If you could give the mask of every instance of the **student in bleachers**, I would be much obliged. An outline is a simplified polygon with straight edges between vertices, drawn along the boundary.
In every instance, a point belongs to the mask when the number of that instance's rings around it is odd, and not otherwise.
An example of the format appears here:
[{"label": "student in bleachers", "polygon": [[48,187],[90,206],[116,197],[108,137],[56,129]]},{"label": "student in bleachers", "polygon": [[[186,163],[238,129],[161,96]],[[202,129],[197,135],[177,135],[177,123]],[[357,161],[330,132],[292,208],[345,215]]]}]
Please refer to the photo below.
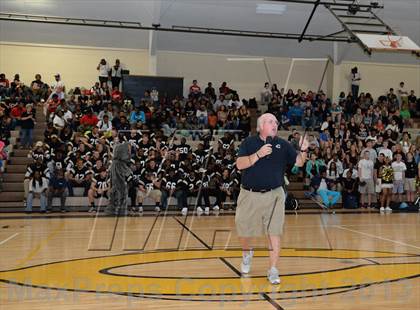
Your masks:
[{"label": "student in bleachers", "polygon": [[234,179],[231,175],[231,173],[229,169],[223,169],[222,175],[218,180],[218,190],[220,190],[220,192],[219,201],[216,201],[216,205],[223,207],[228,197],[230,201],[233,202],[238,198],[234,196],[234,188],[237,181],[237,179]]},{"label": "student in bleachers", "polygon": [[395,161],[392,162],[391,167],[392,165],[393,175],[393,186],[392,193],[394,197],[393,198],[394,202],[398,202],[399,203],[403,202],[404,185],[405,181],[405,173],[407,169],[406,165],[405,164],[402,160],[402,155],[397,153],[395,156]]},{"label": "student in bleachers", "polygon": [[26,213],[32,213],[33,198],[40,198],[40,213],[46,213],[47,200],[48,179],[43,176],[39,171],[34,171],[33,175],[29,182],[29,190],[27,198],[27,202],[25,210]]},{"label": "student in bleachers", "polygon": [[415,161],[412,153],[408,152],[406,156],[406,160],[405,163],[406,167],[405,176],[404,190],[406,191],[407,201],[407,203],[414,203],[414,202],[416,198],[416,180],[418,177],[418,171],[419,173],[418,165]]},{"label": "student in bleachers", "polygon": [[139,189],[137,197],[137,205],[140,213],[142,212],[143,204],[145,198],[150,197],[154,201],[155,205],[155,211],[160,213],[161,209],[160,206],[162,194],[161,189],[161,182],[160,175],[156,174],[150,170],[146,170],[143,174],[139,182]]},{"label": "student in bleachers", "polygon": [[25,174],[25,178],[23,182],[24,192],[24,206],[26,206],[26,203],[28,195],[30,189],[29,184],[32,179],[36,171],[40,174],[41,178],[45,178],[49,179],[50,177],[50,173],[49,169],[43,159],[43,158],[39,157],[32,163],[27,165],[27,169]]},{"label": "student in bleachers", "polygon": [[342,189],[343,207],[351,209],[356,208],[358,207],[357,196],[357,181],[352,176],[352,171],[347,169],[345,178],[342,179]]},{"label": "student in bleachers", "polygon": [[316,154],[312,153],[310,156],[310,160],[307,161],[305,167],[306,176],[305,180],[305,184],[304,188],[307,189],[309,188],[310,182],[313,177],[320,174],[321,170],[321,169],[325,167],[325,165],[322,160],[318,159]]},{"label": "student in bleachers", "polygon": [[317,194],[321,197],[323,205],[327,208],[331,208],[332,207],[337,203],[340,198],[340,192],[328,189],[328,182],[326,176],[326,169],[322,168],[319,175],[314,176],[311,180],[311,186],[316,194]]},{"label": "student in bleachers", "polygon": [[26,148],[30,148],[32,147],[33,137],[32,139],[33,133],[33,127],[34,129],[36,119],[35,118],[35,110],[33,110],[33,106],[31,104],[27,104],[25,109],[22,113],[20,117],[20,124],[21,128],[20,133],[21,133],[20,140],[21,147],[23,148],[28,147]]},{"label": "student in bleachers", "polygon": [[90,209],[87,211],[90,212],[98,211],[95,206],[95,199],[98,198],[104,198],[108,199],[108,191],[110,187],[110,181],[108,173],[105,167],[103,167],[99,169],[99,173],[95,174],[92,180],[90,188],[88,191],[88,197]]},{"label": "student in bleachers", "polygon": [[55,81],[51,86],[51,93],[50,97],[56,95],[57,95],[57,99],[64,99],[66,90],[65,84],[62,79],[60,74],[58,73],[54,75]]},{"label": "student in bleachers", "polygon": [[[367,208],[365,207],[372,208],[372,198],[375,193],[375,189],[376,177],[374,169],[374,163],[369,157],[369,152],[367,149],[363,154],[363,158],[359,161],[358,165],[359,187],[359,191],[361,195],[361,208]],[[365,194],[367,197],[367,205],[366,203],[366,199]]]},{"label": "student in bleachers", "polygon": [[336,163],[333,160],[329,166],[328,165],[326,177],[327,176],[328,187],[332,189],[330,190],[340,190],[339,187],[339,180],[341,176],[340,175],[338,171]]},{"label": "student in bleachers", "polygon": [[61,168],[55,170],[49,182],[47,208],[47,212],[53,212],[53,207],[52,203],[54,197],[60,197],[60,210],[63,214],[68,211],[68,207],[66,205],[67,189],[68,185],[64,174],[64,170]]},{"label": "student in bleachers", "polygon": [[390,212],[393,210],[390,208],[391,198],[392,197],[393,181],[394,173],[391,164],[391,157],[386,156],[384,160],[384,164],[380,166],[379,176],[381,179],[381,190],[382,188],[380,212],[384,212],[385,211]]},{"label": "student in bleachers", "polygon": [[74,187],[81,187],[84,189],[83,196],[86,196],[91,185],[92,173],[89,169],[84,163],[83,158],[76,158],[76,164],[68,169],[66,175],[68,182],[69,196],[74,196]]},{"label": "student in bleachers", "polygon": [[3,142],[0,138],[0,193],[3,189],[3,173],[4,173],[7,160],[8,157],[7,154],[4,149],[5,145],[4,140]]}]

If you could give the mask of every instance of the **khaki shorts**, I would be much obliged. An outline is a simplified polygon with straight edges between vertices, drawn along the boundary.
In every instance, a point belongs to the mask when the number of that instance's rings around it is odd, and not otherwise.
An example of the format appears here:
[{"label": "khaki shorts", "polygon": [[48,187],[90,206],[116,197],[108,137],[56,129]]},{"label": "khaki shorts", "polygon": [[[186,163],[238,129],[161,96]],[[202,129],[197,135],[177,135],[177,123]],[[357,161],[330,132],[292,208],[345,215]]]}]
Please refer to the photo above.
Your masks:
[{"label": "khaki shorts", "polygon": [[238,236],[243,237],[256,237],[266,235],[281,235],[283,231],[285,212],[285,193],[282,187],[276,189],[265,193],[252,192],[241,188],[238,198],[235,220]]},{"label": "khaki shorts", "polygon": [[139,189],[137,197],[143,201],[146,197],[150,197],[153,200],[157,202],[158,201],[160,202],[162,194],[160,190],[156,189],[153,190],[144,192],[140,190]]},{"label": "khaki shorts", "polygon": [[359,193],[362,194],[374,194],[375,192],[375,184],[373,180],[374,179],[362,179],[360,180],[366,182],[366,185],[362,186],[359,185]]},{"label": "khaki shorts", "polygon": [[415,192],[416,190],[416,185],[415,183],[416,179],[414,178],[406,178],[405,180],[404,189],[409,192]]}]

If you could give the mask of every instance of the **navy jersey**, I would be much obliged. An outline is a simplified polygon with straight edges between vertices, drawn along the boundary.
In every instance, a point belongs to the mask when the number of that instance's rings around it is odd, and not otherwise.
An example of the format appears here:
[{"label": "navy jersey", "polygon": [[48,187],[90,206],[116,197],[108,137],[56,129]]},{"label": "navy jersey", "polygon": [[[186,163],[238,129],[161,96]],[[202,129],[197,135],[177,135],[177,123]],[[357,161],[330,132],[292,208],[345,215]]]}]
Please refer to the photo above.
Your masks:
[{"label": "navy jersey", "polygon": [[196,163],[200,165],[200,164],[202,165],[204,164],[206,159],[210,156],[209,153],[203,150],[197,150],[193,152],[193,157]]},{"label": "navy jersey", "polygon": [[137,148],[138,146],[139,141],[141,141],[141,132],[137,132],[133,134],[133,133],[129,132],[131,133],[126,133],[128,134],[124,136],[124,140],[128,142],[133,146]]},{"label": "navy jersey", "polygon": [[139,185],[143,186],[146,190],[146,191],[150,191],[155,189],[159,189],[159,187],[155,185],[152,179],[153,178],[146,177],[142,176],[139,181]]},{"label": "navy jersey", "polygon": [[188,189],[190,192],[195,191],[199,189],[199,182],[200,180],[196,177],[195,176],[193,177],[190,175],[185,178],[186,183],[187,181]]},{"label": "navy jersey", "polygon": [[210,187],[210,183],[211,179],[210,175],[209,175],[205,173],[203,177],[202,177],[200,181],[199,179],[199,184],[202,188],[206,189]]},{"label": "navy jersey", "polygon": [[234,186],[234,182],[230,176],[229,176],[226,178],[222,177],[219,184],[220,188],[227,191],[231,191],[232,190]]},{"label": "navy jersey", "polygon": [[145,176],[149,174],[151,174],[155,177],[158,177],[161,172],[161,170],[159,166],[157,164],[153,169],[149,167],[143,168],[142,173],[143,176]]},{"label": "navy jersey", "polygon": [[186,159],[188,154],[191,150],[191,146],[187,144],[180,144],[174,147],[177,152],[178,150],[180,154],[178,159],[182,161]]},{"label": "navy jersey", "polygon": [[107,191],[108,188],[109,190],[110,182],[109,177],[107,176],[103,177],[99,174],[96,174],[92,180],[94,187],[98,190]]},{"label": "navy jersey", "polygon": [[138,148],[142,149],[144,151],[144,155],[148,155],[146,154],[148,153],[150,149],[154,149],[154,147],[149,143],[143,143],[143,141],[141,141],[137,143],[138,147]]},{"label": "navy jersey", "polygon": [[59,158],[61,159],[54,158],[53,163],[54,161],[54,169],[57,170],[65,169],[66,167],[65,159],[63,158]]},{"label": "navy jersey", "polygon": [[93,134],[91,131],[84,136],[88,139],[88,143],[94,146],[99,142],[100,136],[99,134]]},{"label": "navy jersey", "polygon": [[165,189],[167,191],[176,190],[177,184],[179,180],[179,176],[175,174],[173,177],[168,176],[170,175],[165,176],[162,180],[162,185],[164,190]]},{"label": "navy jersey", "polygon": [[70,168],[69,172],[75,179],[80,180],[84,180],[84,179],[93,172],[90,170],[85,166],[84,166],[80,168],[76,166],[72,166],[74,167]]},{"label": "navy jersey", "polygon": [[35,149],[37,150],[32,151],[31,156],[35,162],[36,160],[40,159],[38,158],[42,159],[42,161],[46,160],[46,161],[50,160],[50,154],[49,150],[39,149]]},{"label": "navy jersey", "polygon": [[143,168],[137,168],[136,170],[135,168],[132,174],[132,179],[136,185],[139,185],[142,178],[142,176]]},{"label": "navy jersey", "polygon": [[43,177],[50,178],[50,172],[46,164],[42,163],[42,164],[33,163],[29,165],[28,164],[27,169],[25,175],[26,178],[33,177],[35,171],[38,171]]},{"label": "navy jersey", "polygon": [[211,156],[214,161],[216,165],[222,165],[223,157],[224,156],[220,153],[218,152],[211,155]]},{"label": "navy jersey", "polygon": [[231,171],[235,168],[235,161],[232,159],[228,159],[226,158],[222,160],[222,166],[223,166]]},{"label": "navy jersey", "polygon": [[234,145],[234,140],[233,138],[229,138],[223,137],[219,139],[218,142],[222,147],[225,151],[226,150],[230,148]]}]

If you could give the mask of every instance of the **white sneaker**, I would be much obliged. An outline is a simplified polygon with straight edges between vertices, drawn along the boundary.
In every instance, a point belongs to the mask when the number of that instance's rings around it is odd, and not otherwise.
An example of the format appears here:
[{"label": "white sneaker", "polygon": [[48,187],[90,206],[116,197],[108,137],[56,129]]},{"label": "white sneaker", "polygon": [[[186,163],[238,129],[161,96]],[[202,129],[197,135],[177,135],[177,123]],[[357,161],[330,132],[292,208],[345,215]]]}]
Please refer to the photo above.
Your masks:
[{"label": "white sneaker", "polygon": [[276,285],[280,284],[281,280],[280,281],[279,273],[277,269],[278,268],[272,267],[268,270],[267,277],[268,279],[271,284]]},{"label": "white sneaker", "polygon": [[188,212],[188,208],[184,207],[181,211],[181,214],[184,216],[186,216]]},{"label": "white sneaker", "polygon": [[143,213],[143,207],[139,207],[138,210],[139,213]]},{"label": "white sneaker", "polygon": [[392,212],[392,210],[388,205],[385,209],[386,212]]},{"label": "white sneaker", "polygon": [[156,211],[154,212],[160,212],[161,211],[160,207],[156,206],[154,210]]},{"label": "white sneaker", "polygon": [[251,251],[243,252],[241,267],[241,271],[243,274],[247,274],[250,272],[252,259],[254,254],[253,250],[249,250]]},{"label": "white sneaker", "polygon": [[384,207],[380,207],[380,212],[385,212],[385,208]]},{"label": "white sneaker", "polygon": [[197,215],[200,215],[204,212],[202,208],[201,207],[197,207],[196,210]]},{"label": "white sneaker", "polygon": [[95,206],[91,206],[89,210],[87,211],[90,213],[94,212],[95,210]]},{"label": "white sneaker", "polygon": [[208,215],[210,214],[210,208],[209,207],[205,207],[204,212],[207,216]]},{"label": "white sneaker", "polygon": [[216,205],[213,207],[213,211],[219,211],[220,209],[218,205]]}]

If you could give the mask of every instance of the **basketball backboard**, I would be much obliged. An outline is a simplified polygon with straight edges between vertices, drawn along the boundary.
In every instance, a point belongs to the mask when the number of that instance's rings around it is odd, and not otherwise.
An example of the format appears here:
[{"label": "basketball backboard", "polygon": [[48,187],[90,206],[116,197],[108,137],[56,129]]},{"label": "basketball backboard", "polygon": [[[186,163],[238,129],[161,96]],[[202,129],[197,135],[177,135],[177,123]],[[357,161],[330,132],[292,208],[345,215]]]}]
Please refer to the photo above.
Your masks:
[{"label": "basketball backboard", "polygon": [[354,33],[362,42],[362,43],[368,47],[370,51],[375,51],[398,52],[411,52],[420,55],[420,47],[413,41],[409,37],[405,36],[393,35],[382,35],[359,33]]}]

